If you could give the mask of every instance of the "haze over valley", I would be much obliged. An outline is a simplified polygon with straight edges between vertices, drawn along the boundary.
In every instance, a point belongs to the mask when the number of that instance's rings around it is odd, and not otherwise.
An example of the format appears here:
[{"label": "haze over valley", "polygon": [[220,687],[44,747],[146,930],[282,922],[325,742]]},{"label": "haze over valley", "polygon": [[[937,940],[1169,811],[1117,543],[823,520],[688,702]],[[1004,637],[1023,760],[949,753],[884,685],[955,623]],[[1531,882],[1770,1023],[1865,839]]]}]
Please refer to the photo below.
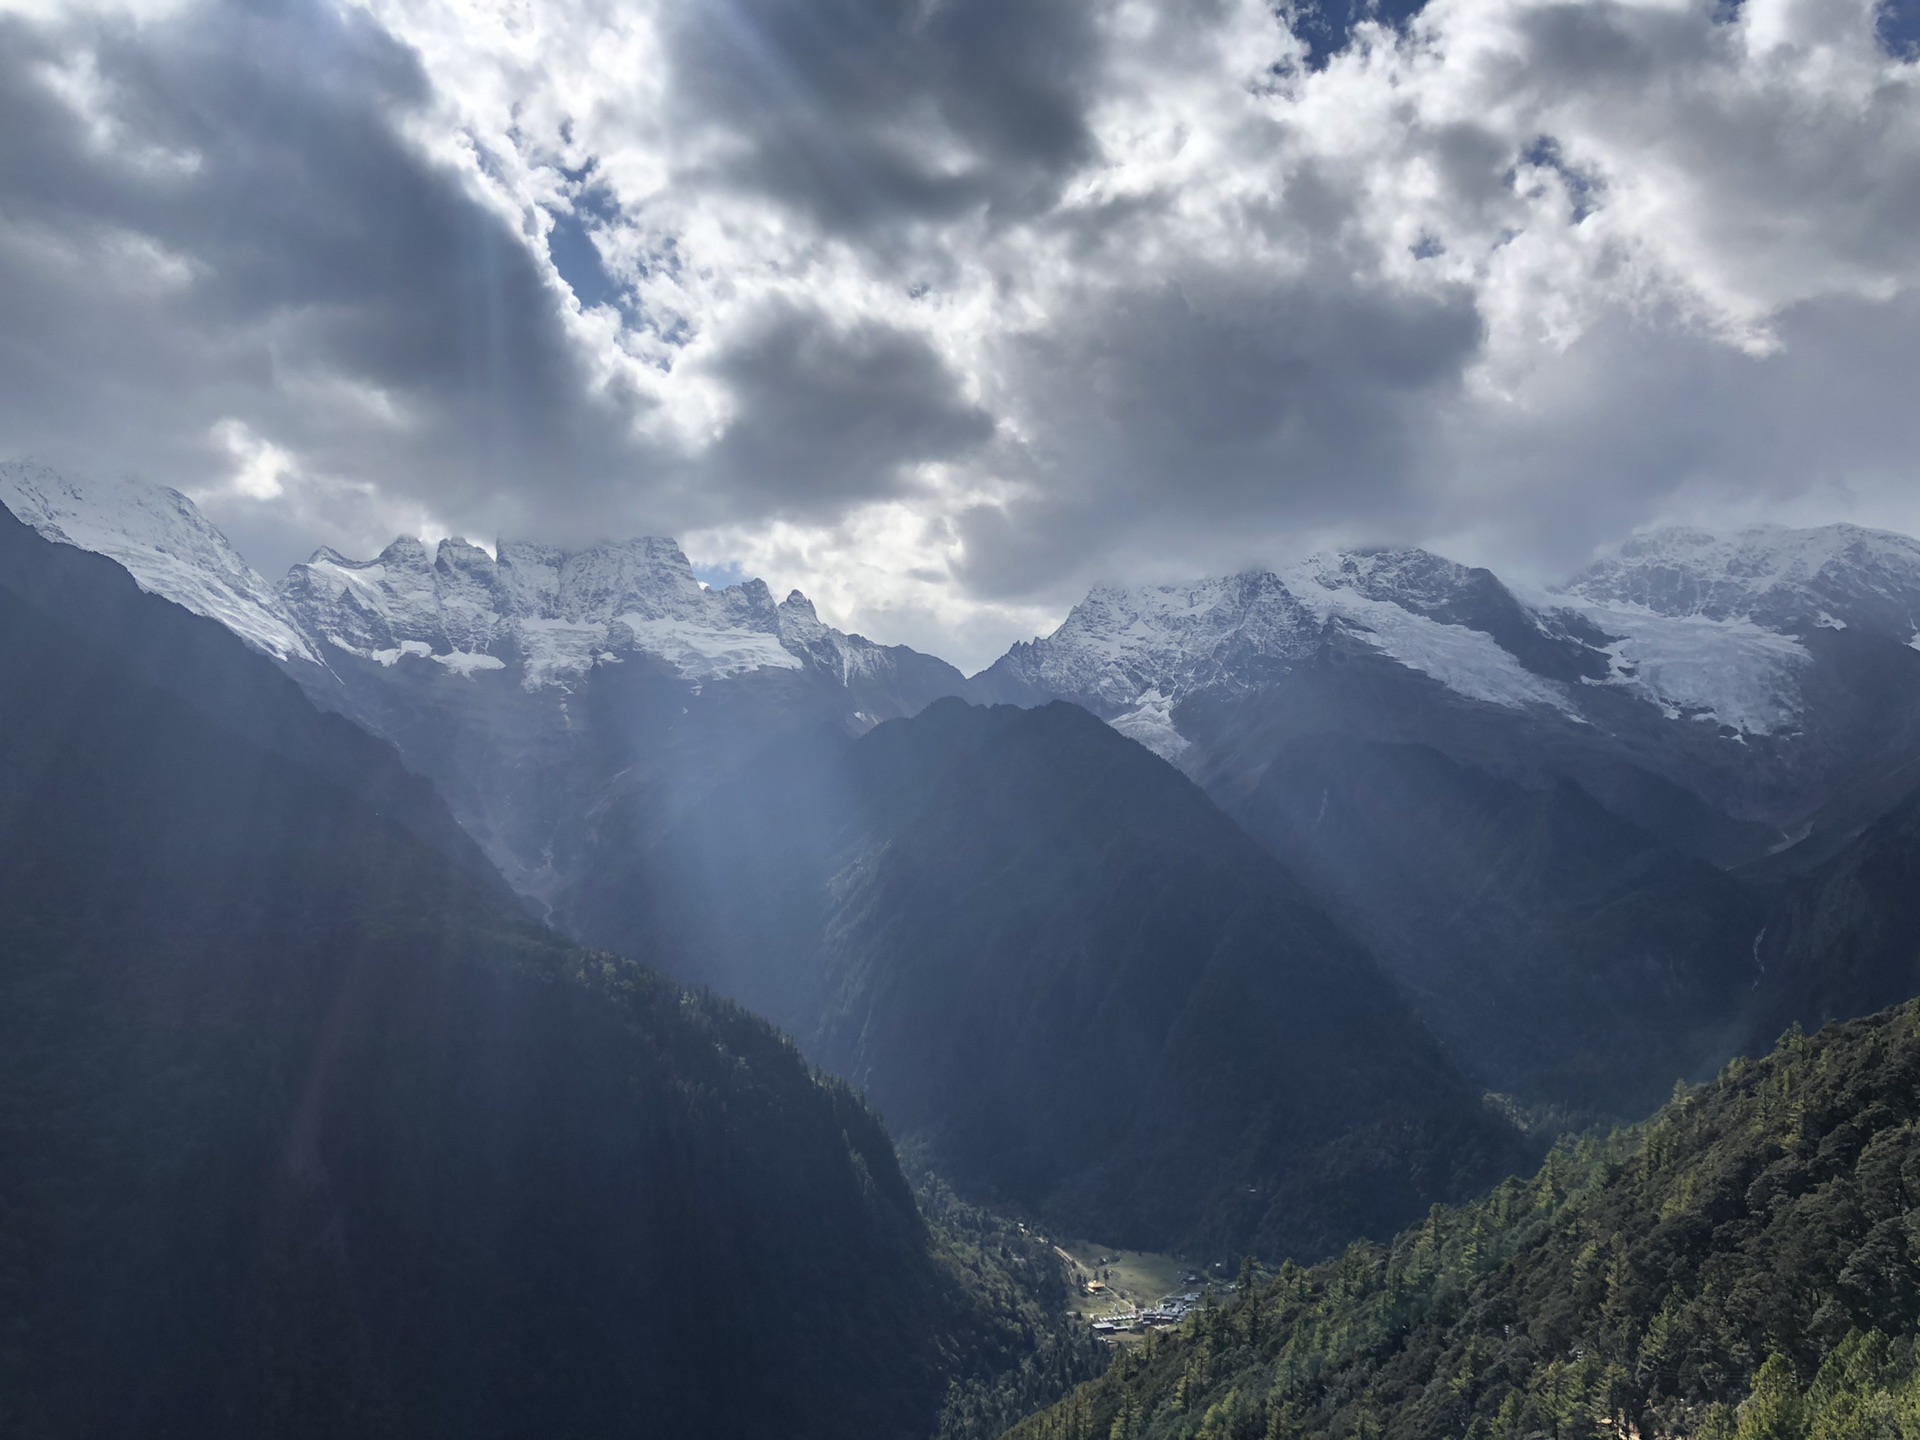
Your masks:
[{"label": "haze over valley", "polygon": [[78,1440],[1920,1440],[1920,406],[1920,0],[0,0],[0,1438]]}]

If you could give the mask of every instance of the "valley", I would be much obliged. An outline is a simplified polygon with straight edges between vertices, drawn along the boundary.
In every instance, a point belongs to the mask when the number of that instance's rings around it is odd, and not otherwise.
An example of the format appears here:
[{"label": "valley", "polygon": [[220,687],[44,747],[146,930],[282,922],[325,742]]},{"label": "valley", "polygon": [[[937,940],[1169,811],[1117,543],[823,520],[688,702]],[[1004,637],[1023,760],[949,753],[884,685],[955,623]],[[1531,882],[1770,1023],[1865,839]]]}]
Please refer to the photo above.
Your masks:
[{"label": "valley", "polygon": [[1078,1242],[1056,1245],[1075,1286],[1071,1299],[1072,1312],[1103,1338],[1119,1345],[1139,1344],[1150,1330],[1178,1325],[1203,1297],[1201,1287],[1215,1283],[1183,1260],[1168,1255],[1121,1250]]},{"label": "valley", "polygon": [[1920,1440],[1920,158],[1920,0],[0,0],[0,1440]]},{"label": "valley", "polygon": [[[1779,1353],[1804,1387],[1912,1318],[1903,1269],[1874,1259],[1900,1225],[1919,953],[1912,914],[1920,658],[1901,633],[1920,590],[1920,546],[1861,531],[1653,536],[1552,591],[1523,591],[1421,551],[1356,552],[1184,587],[1095,592],[1059,628],[976,675],[824,626],[803,596],[701,584],[670,540],[557,548],[397,542],[371,562],[323,552],[271,586],[186,501],[0,465],[0,601],[11,676],[0,806],[12,1057],[0,1071],[13,1156],[0,1198],[47,1261],[0,1272],[7,1302],[41,1327],[0,1354],[22,1435],[98,1429],[151,1392],[167,1415],[235,1414],[375,1436],[469,1403],[585,1429],[688,1414],[699,1433],[927,1436],[1522,1434],[1591,1411],[1650,1435],[1712,1434]],[[1777,1250],[1810,1298],[1738,1302],[1721,1289]],[[247,1271],[220,1220],[270,1206],[270,1270]],[[77,1355],[123,1345],[146,1369],[91,1388]],[[484,1374],[471,1368],[466,1317],[512,1339]],[[208,1318],[166,1339],[164,1296],[187,1287]],[[149,1298],[111,1314],[94,1254]],[[1852,1386],[1896,1405],[1902,1351]],[[1771,1173],[1810,1219],[1754,1208]],[[209,1346],[252,1357],[227,1379],[197,1367]],[[160,1244],[139,1219],[198,1205]],[[104,1197],[88,1211],[49,1200],[66,1186]],[[165,1157],[218,1157],[198,1179]]]}]

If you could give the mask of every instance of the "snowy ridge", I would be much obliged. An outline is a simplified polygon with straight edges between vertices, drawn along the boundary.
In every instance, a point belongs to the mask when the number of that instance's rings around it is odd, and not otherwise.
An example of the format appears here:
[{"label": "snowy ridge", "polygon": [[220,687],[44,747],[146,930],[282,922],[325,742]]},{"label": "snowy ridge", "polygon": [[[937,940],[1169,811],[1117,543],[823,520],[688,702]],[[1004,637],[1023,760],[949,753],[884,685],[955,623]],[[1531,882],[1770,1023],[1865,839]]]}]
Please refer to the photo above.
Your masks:
[{"label": "snowy ridge", "polygon": [[527,689],[564,685],[594,667],[636,652],[667,660],[684,679],[702,683],[768,669],[800,669],[812,664],[845,683],[854,675],[882,672],[893,663],[885,648],[822,624],[809,601],[796,590],[777,605],[764,582],[756,579],[715,591],[698,582],[686,557],[671,540],[650,537],[575,550],[503,541],[496,555],[460,539],[444,540],[432,551],[412,537],[397,540],[372,561],[353,561],[325,548],[291,571],[280,594],[311,634],[338,648],[392,665],[410,656],[431,658],[464,675],[504,666],[503,653],[518,655]]},{"label": "snowy ridge", "polygon": [[1182,585],[1097,589],[1078,605],[1054,634],[1014,647],[993,669],[1039,692],[1077,699],[1108,715],[1114,726],[1171,759],[1187,745],[1172,724],[1171,709],[1191,693],[1213,686],[1250,690],[1282,676],[1334,637],[1349,640],[1438,681],[1464,697],[1516,709],[1539,706],[1574,715],[1565,686],[1530,671],[1485,631],[1435,616],[1453,599],[1468,571],[1424,552],[1401,550],[1318,555],[1278,571],[1259,570]]},{"label": "snowy ridge", "polygon": [[1437,681],[1466,699],[1588,723],[1594,686],[1628,693],[1672,720],[1705,724],[1731,739],[1794,732],[1804,720],[1804,684],[1814,660],[1803,639],[1820,628],[1854,628],[1920,646],[1920,542],[1892,533],[1837,524],[1810,531],[1757,526],[1724,538],[1677,528],[1643,534],[1561,586],[1534,592],[1512,590],[1491,575],[1414,548],[1388,548],[1318,554],[1288,566],[1178,585],[1096,589],[1050,635],[1012,648],[987,674],[1024,692],[1076,699],[1169,759],[1187,748],[1172,719],[1176,705],[1200,689],[1254,690],[1277,681],[1328,642],[1355,644]]},{"label": "snowy ridge", "polygon": [[78,485],[44,467],[26,462],[0,462],[0,503],[49,540],[102,554],[123,565],[141,588],[223,624],[253,646],[278,659],[321,663],[317,652],[269,584],[253,570],[186,497],[172,490],[129,479]]},{"label": "snowy ridge", "polygon": [[1577,715],[1564,686],[1531,671],[1487,632],[1443,615],[1472,572],[1418,549],[1316,555],[1283,573],[1286,584],[1329,625],[1339,624],[1386,657],[1429,676],[1466,698],[1515,709],[1541,707]]},{"label": "snowy ridge", "polygon": [[411,536],[396,540],[372,560],[354,561],[326,547],[292,570],[277,589],[256,573],[185,495],[132,480],[75,482],[37,464],[0,462],[0,502],[50,540],[103,554],[123,565],[143,588],[220,622],[271,657],[323,666],[329,650],[343,650],[388,667],[427,661],[465,679],[506,668],[517,659],[526,688],[563,687],[592,668],[637,653],[660,657],[695,684],[763,670],[817,668],[845,685],[864,678],[884,684],[896,676],[902,658],[925,660],[825,626],[798,590],[778,604],[759,579],[715,591],[701,584],[674,541],[651,537],[572,550],[518,542],[502,543],[497,555],[457,538],[429,547]]},{"label": "snowy ridge", "polygon": [[1811,529],[1756,525],[1722,538],[1696,529],[1673,527],[1645,532],[1553,591],[1567,600],[1616,610],[1719,622],[1744,621],[1784,635],[1824,626],[1861,628],[1909,643],[1920,628],[1920,541],[1895,533],[1839,524]]},{"label": "snowy ridge", "polygon": [[1613,681],[1661,706],[1670,717],[1713,722],[1745,735],[1774,734],[1794,728],[1802,718],[1802,682],[1813,660],[1801,637],[1821,628],[1852,628],[1911,644],[1920,623],[1920,542],[1895,533],[1841,524],[1809,529],[1757,525],[1723,537],[1677,526],[1644,532],[1563,584],[1532,598],[1539,607],[1560,606],[1578,613],[1612,638]]}]

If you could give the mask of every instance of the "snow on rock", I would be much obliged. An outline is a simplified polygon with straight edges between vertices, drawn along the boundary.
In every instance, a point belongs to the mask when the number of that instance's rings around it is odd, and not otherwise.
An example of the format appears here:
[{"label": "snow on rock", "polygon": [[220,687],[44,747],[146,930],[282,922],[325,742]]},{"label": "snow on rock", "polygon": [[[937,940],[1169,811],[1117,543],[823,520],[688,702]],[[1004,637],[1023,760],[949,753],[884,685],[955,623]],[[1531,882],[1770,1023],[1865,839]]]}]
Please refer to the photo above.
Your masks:
[{"label": "snow on rock", "polygon": [[1569,600],[1621,610],[1720,622],[1743,620],[1775,633],[1792,634],[1823,626],[1860,628],[1904,642],[1920,630],[1920,541],[1893,533],[1840,524],[1810,529],[1757,525],[1724,537],[1689,528],[1661,528],[1634,537],[1612,556],[1597,562],[1554,591]]},{"label": "snow on rock", "polygon": [[[1668,717],[1710,723],[1747,735],[1775,734],[1796,728],[1803,715],[1802,680],[1813,659],[1801,641],[1742,618],[1715,619],[1702,615],[1664,615],[1643,606],[1572,604],[1572,608],[1608,637],[1612,671],[1605,683],[1634,692],[1663,710]],[[1542,605],[1568,606],[1574,597],[1545,591],[1534,598]]]},{"label": "snow on rock", "polygon": [[1034,691],[1078,699],[1108,715],[1115,726],[1167,757],[1185,748],[1170,716],[1175,705],[1195,691],[1215,686],[1249,691],[1279,678],[1334,638],[1357,643],[1475,700],[1513,708],[1540,706],[1575,715],[1564,685],[1531,672],[1488,633],[1445,616],[1446,604],[1474,573],[1421,551],[1380,551],[1315,556],[1279,571],[1258,570],[1185,584],[1094,590],[1052,635],[1013,647],[993,671]]},{"label": "snow on rock", "polygon": [[501,543],[496,556],[459,538],[443,541],[433,550],[409,536],[395,541],[371,561],[353,561],[325,548],[290,572],[280,594],[311,631],[343,649],[390,664],[403,653],[425,653],[462,676],[506,667],[506,656],[518,656],[527,689],[566,685],[592,668],[636,652],[664,659],[685,679],[702,682],[768,669],[799,669],[812,657],[842,675],[869,642],[826,628],[798,592],[779,606],[759,579],[717,590],[699,584],[686,557],[671,540],[649,537],[574,550],[517,542]]},{"label": "snow on rock", "polygon": [[1191,744],[1178,731],[1172,720],[1173,700],[1155,688],[1141,696],[1135,708],[1109,721],[1113,728],[1168,760],[1176,760]]},{"label": "snow on rock", "polygon": [[102,554],[124,566],[141,588],[225,625],[245,641],[277,659],[320,663],[317,651],[271,586],[253,570],[188,498],[176,491],[130,479],[77,483],[45,467],[25,462],[0,462],[0,503],[49,540]]},{"label": "snow on rock", "polygon": [[1538,599],[1538,604],[1570,607],[1612,637],[1613,683],[1639,691],[1673,715],[1717,723],[1745,734],[1773,734],[1794,728],[1803,717],[1802,680],[1813,660],[1801,638],[1820,628],[1853,628],[1907,643],[1920,627],[1920,542],[1898,534],[1844,524],[1808,529],[1756,525],[1725,537],[1678,526],[1645,532]]},{"label": "snow on rock", "polygon": [[671,661],[685,678],[703,681],[726,678],[765,668],[801,669],[803,662],[783,647],[778,634],[723,628],[676,619],[623,616],[615,621],[633,635],[633,647]]},{"label": "snow on rock", "polygon": [[[1472,572],[1421,550],[1399,550],[1313,556],[1284,574],[1289,586],[1324,623],[1340,623],[1386,657],[1427,675],[1465,697],[1517,710],[1537,706],[1577,715],[1564,686],[1532,672],[1488,633],[1455,619],[1439,618]],[[1396,583],[1405,577],[1418,577],[1411,586]]]},{"label": "snow on rock", "polygon": [[461,651],[455,651],[442,655],[431,656],[435,661],[457,675],[469,677],[479,672],[504,669],[506,663],[494,655]]}]

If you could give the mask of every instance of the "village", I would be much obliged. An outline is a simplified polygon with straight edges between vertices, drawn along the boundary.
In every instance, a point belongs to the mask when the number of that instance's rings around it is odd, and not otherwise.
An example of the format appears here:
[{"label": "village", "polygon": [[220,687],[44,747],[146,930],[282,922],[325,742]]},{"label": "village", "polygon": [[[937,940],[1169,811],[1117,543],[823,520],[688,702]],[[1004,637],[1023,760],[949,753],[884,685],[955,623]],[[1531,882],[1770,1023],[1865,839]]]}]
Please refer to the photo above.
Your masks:
[{"label": "village", "polygon": [[1203,1301],[1208,1279],[1176,1257],[1153,1253],[1057,1244],[1053,1248],[1067,1265],[1073,1281],[1072,1310],[1087,1320],[1093,1331],[1113,1345],[1136,1343],[1148,1333],[1180,1325]]},{"label": "village", "polygon": [[1157,1305],[1096,1319],[1090,1324],[1095,1333],[1105,1336],[1117,1336],[1124,1333],[1143,1334],[1154,1328],[1174,1326],[1182,1322],[1201,1297],[1198,1291],[1163,1298]]}]

